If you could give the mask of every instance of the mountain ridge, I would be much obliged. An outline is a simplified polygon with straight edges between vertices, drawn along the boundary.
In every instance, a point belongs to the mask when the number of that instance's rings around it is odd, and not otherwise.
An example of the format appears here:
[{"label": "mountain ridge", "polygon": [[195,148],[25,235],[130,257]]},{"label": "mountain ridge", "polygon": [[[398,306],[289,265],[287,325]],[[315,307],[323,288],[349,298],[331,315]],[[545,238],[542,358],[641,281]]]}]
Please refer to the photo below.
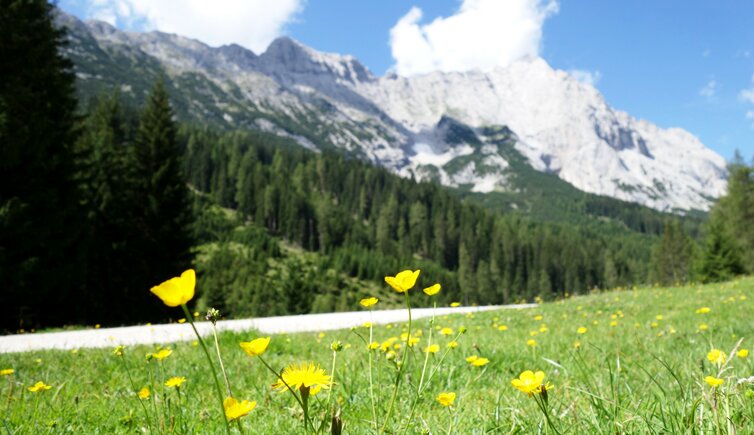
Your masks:
[{"label": "mountain ridge", "polygon": [[[234,44],[214,48],[190,38],[159,32],[124,32],[99,21],[81,21],[60,11],[59,21],[69,29],[69,54],[73,59],[82,89],[116,86],[134,99],[145,90],[147,79],[165,73],[175,84],[174,92],[186,94],[176,102],[178,112],[194,119],[205,119],[231,127],[248,127],[292,136],[309,148],[336,149],[383,166],[403,176],[435,180],[448,186],[469,186],[476,192],[506,191],[509,165],[490,138],[480,132],[491,127],[508,128],[516,149],[539,171],[552,173],[581,190],[642,204],[665,211],[707,210],[712,200],[725,192],[725,160],[683,129],[663,129],[610,107],[597,90],[548,65],[542,58],[525,59],[490,72],[438,73],[403,78],[392,74],[376,77],[354,57],[316,51],[288,37],[278,38],[261,55]],[[464,140],[450,144],[440,130],[448,119],[467,128]],[[118,65],[124,72],[120,78],[97,72],[97,61]],[[140,72],[140,78],[124,71]]]}]

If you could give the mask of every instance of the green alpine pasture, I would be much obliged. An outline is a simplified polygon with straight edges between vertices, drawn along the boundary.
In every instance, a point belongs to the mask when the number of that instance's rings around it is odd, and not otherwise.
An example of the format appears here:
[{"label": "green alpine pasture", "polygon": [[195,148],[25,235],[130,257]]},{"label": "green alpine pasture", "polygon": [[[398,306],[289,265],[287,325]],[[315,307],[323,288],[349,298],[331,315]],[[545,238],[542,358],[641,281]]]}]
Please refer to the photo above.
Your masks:
[{"label": "green alpine pasture", "polygon": [[[277,372],[292,364],[313,363],[335,378],[331,390],[324,388],[308,400],[313,429],[330,434],[334,412],[346,433],[397,433],[744,433],[754,426],[754,355],[745,356],[753,341],[754,278],[744,278],[720,284],[610,291],[542,304],[534,308],[446,316],[412,321],[411,337],[420,339],[408,351],[392,414],[387,424],[385,420],[406,342],[399,336],[407,330],[408,324],[374,325],[372,333],[376,349],[368,350],[369,325],[349,330],[315,332],[295,335],[274,335],[262,357]],[[126,347],[119,357],[110,349],[83,349],[68,351],[44,351],[0,355],[3,377],[2,426],[5,433],[222,433],[224,429],[214,383],[201,347],[190,341],[152,346]],[[258,357],[249,357],[238,344],[260,337],[255,331],[240,334],[222,333],[218,341],[234,398],[258,402],[252,411],[229,425],[233,433],[305,433],[301,408],[291,394],[270,388],[277,380]],[[510,382],[526,370],[543,371],[551,389],[530,395],[514,388]],[[432,329],[431,344],[439,344],[439,352],[429,354],[423,380],[421,378]],[[439,393],[456,393],[456,399],[446,408],[438,399]],[[163,360],[144,358],[164,348],[173,352]],[[186,377],[179,389],[164,386],[171,377]],[[466,357],[489,358],[487,365],[473,366]],[[28,389],[40,381],[52,388],[33,392]],[[213,337],[205,338],[217,367]],[[368,377],[371,358],[374,413]],[[707,376],[723,381],[717,388],[704,380]],[[149,397],[142,400],[137,393],[148,387]],[[343,345],[339,353],[330,349],[337,340]],[[447,346],[452,339],[460,343],[454,349]],[[443,328],[453,329],[449,336],[440,333]],[[723,357],[709,353],[721,349]],[[385,285],[384,293],[395,293]]]}]

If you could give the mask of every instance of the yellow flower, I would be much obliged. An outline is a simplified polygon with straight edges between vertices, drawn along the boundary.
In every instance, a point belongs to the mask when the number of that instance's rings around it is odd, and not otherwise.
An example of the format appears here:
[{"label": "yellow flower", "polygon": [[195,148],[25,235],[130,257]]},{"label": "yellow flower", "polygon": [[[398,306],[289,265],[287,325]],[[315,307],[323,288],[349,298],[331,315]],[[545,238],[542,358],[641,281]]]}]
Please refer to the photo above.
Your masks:
[{"label": "yellow flower", "polygon": [[165,359],[171,355],[173,351],[169,349],[161,349],[157,353],[153,353],[152,352],[151,357],[158,360],[159,361],[161,361]]},{"label": "yellow flower", "polygon": [[545,376],[544,372],[540,371],[534,372],[527,370],[520,374],[519,378],[511,380],[511,383],[515,388],[531,396],[534,394],[541,393],[551,388],[550,384],[543,384]]},{"label": "yellow flower", "polygon": [[139,398],[144,400],[149,398],[150,396],[150,392],[149,388],[145,387],[144,387],[138,392],[138,396]]},{"label": "yellow flower", "polygon": [[505,331],[509,328],[505,325],[501,325],[496,328],[500,331]]},{"label": "yellow flower", "polygon": [[577,340],[573,342],[573,346],[575,349],[579,349],[581,346],[581,342]]},{"label": "yellow flower", "polygon": [[32,392],[38,392],[48,390],[52,388],[50,385],[48,385],[41,381],[38,381],[34,386],[28,387],[28,390]]},{"label": "yellow flower", "polygon": [[663,320],[664,316],[662,315],[657,315],[655,316],[656,320]]},{"label": "yellow flower", "polygon": [[409,270],[405,270],[398,273],[395,277],[387,276],[384,278],[386,283],[390,285],[393,289],[400,293],[404,293],[413,288],[420,273],[420,270],[413,271]]},{"label": "yellow flower", "polygon": [[366,308],[369,308],[373,306],[380,301],[375,297],[368,297],[370,298],[365,298],[360,300],[359,304]]},{"label": "yellow flower", "polygon": [[438,344],[432,344],[424,349],[424,352],[427,353],[435,353],[439,352],[440,348]]},{"label": "yellow flower", "polygon": [[489,363],[489,359],[481,357],[479,357],[474,360],[475,361],[471,361],[471,365],[477,367],[481,367]]},{"label": "yellow flower", "polygon": [[707,354],[707,358],[710,362],[720,366],[725,362],[726,358],[726,356],[721,350],[717,349],[713,349]]},{"label": "yellow flower", "polygon": [[704,331],[709,329],[707,328],[709,328],[707,324],[700,324],[698,328],[699,331]]},{"label": "yellow flower", "polygon": [[124,346],[120,345],[114,349],[112,353],[116,356],[123,356],[124,352]]},{"label": "yellow flower", "polygon": [[432,296],[438,293],[441,289],[441,285],[438,283],[435,284],[427,288],[423,288],[423,292],[429,296]]},{"label": "yellow flower", "polygon": [[15,371],[15,370],[11,368],[6,368],[8,369],[4,369],[0,370],[0,376],[8,376],[14,373]]},{"label": "yellow flower", "polygon": [[737,356],[740,358],[745,358],[747,357],[749,353],[748,349],[742,349],[737,352]]},{"label": "yellow flower", "polygon": [[529,339],[526,344],[531,347],[536,347],[537,345],[537,344],[536,340],[532,339]]},{"label": "yellow flower", "polygon": [[366,322],[361,325],[365,328],[371,328],[373,326],[372,323],[373,322]]},{"label": "yellow flower", "polygon": [[270,337],[266,337],[264,338],[258,338],[248,342],[240,342],[240,347],[250,356],[258,356],[263,354],[266,350],[270,342]]},{"label": "yellow flower", "polygon": [[183,383],[185,383],[186,379],[185,377],[172,377],[166,381],[165,384],[166,387],[176,388],[180,388]]},{"label": "yellow flower", "polygon": [[452,302],[451,304],[450,302],[450,307],[458,307],[460,306],[460,302]]},{"label": "yellow flower", "polygon": [[250,413],[256,406],[257,402],[253,401],[243,400],[239,403],[234,397],[228,397],[223,401],[223,405],[225,412],[225,414],[229,421],[232,421],[240,418]]},{"label": "yellow flower", "polygon": [[161,299],[168,307],[175,307],[186,303],[192,299],[194,295],[196,280],[195,271],[191,268],[182,273],[180,277],[174,277],[150,289],[150,291]]},{"label": "yellow flower", "polygon": [[457,341],[451,341],[447,343],[447,347],[453,349],[451,348],[455,348],[459,345]]},{"label": "yellow flower", "polygon": [[618,326],[618,322],[614,320],[609,323],[609,326],[614,327]]},{"label": "yellow flower", "polygon": [[577,331],[578,334],[585,334],[587,332],[587,328],[582,326],[578,328]]},{"label": "yellow flower", "polygon": [[536,315],[534,318],[535,321],[539,321],[543,320],[543,316],[541,315]]},{"label": "yellow flower", "polygon": [[697,314],[705,314],[710,312],[712,310],[708,307],[703,307],[698,309],[694,312]]},{"label": "yellow flower", "polygon": [[331,377],[326,374],[325,370],[311,363],[302,363],[300,366],[292,365],[284,369],[281,375],[284,382],[278,380],[272,387],[283,392],[287,389],[286,384],[292,389],[297,390],[304,388],[309,388],[313,389],[317,387],[326,389],[330,388]]},{"label": "yellow flower", "polygon": [[725,380],[718,378],[716,378],[712,376],[706,376],[704,379],[706,383],[713,387],[717,387],[723,384]]},{"label": "yellow flower", "polygon": [[436,399],[442,406],[447,407],[452,405],[453,404],[456,397],[456,393],[452,392],[441,392],[436,398]]},{"label": "yellow flower", "polygon": [[370,350],[374,350],[379,348],[380,347],[380,343],[375,341],[372,342],[368,344],[368,349]]},{"label": "yellow flower", "polygon": [[186,319],[184,318],[182,318],[177,321],[179,322],[177,323],[182,324],[186,322]]},{"label": "yellow flower", "polygon": [[473,355],[466,358],[466,360],[467,362],[472,363],[478,359],[479,357],[477,355]]},{"label": "yellow flower", "polygon": [[446,336],[452,335],[453,333],[453,329],[448,327],[445,327],[440,330],[440,334]]}]

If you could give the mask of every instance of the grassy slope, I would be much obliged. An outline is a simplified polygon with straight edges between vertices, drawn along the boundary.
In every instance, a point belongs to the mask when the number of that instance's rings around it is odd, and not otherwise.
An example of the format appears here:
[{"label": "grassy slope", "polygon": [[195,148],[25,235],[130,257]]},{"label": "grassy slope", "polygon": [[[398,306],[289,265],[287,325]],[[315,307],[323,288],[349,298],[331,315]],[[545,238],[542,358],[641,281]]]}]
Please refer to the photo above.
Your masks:
[{"label": "grassy slope", "polygon": [[[426,427],[432,431],[445,431],[450,414],[433,399],[441,391],[456,391],[454,430],[463,433],[489,431],[534,433],[543,418],[532,399],[512,388],[509,381],[525,369],[543,370],[554,387],[549,396],[557,427],[564,433],[611,433],[688,432],[691,426],[713,432],[716,424],[713,403],[717,403],[721,431],[726,432],[725,415],[740,432],[754,426],[754,389],[749,385],[736,386],[735,380],[753,375],[754,355],[744,359],[733,356],[717,398],[702,379],[718,371],[705,358],[713,346],[730,352],[741,338],[743,348],[750,348],[754,329],[751,319],[754,277],[717,285],[618,291],[574,298],[530,309],[438,318],[435,326],[467,327],[469,331],[458,339],[460,346],[450,352],[414,416],[410,433]],[[81,350],[75,353],[55,351],[0,355],[0,368],[13,367],[16,371],[3,388],[10,399],[2,418],[11,433],[40,433],[40,426],[54,424],[58,432],[133,432],[144,425],[140,407],[129,388],[127,376],[110,350]],[[265,357],[276,368],[295,362],[314,361],[330,371],[331,359],[330,343],[337,338],[352,346],[339,354],[333,399],[340,403],[347,433],[367,433],[371,413],[367,375],[367,357],[360,339],[350,331],[274,336]],[[258,407],[243,420],[246,432],[271,433],[301,430],[300,416],[290,395],[269,391],[274,379],[258,362],[242,353],[237,342],[256,337],[255,333],[222,335],[221,344],[236,397],[258,401]],[[187,377],[180,408],[191,430],[207,433],[220,433],[214,391],[200,350],[188,343],[170,345],[174,352],[155,373],[156,377],[178,375]],[[378,350],[374,360],[378,418],[381,422],[389,400],[394,371]],[[125,359],[139,388],[149,382],[143,357],[152,347],[127,348]],[[404,382],[395,414],[405,422],[412,393]],[[414,386],[418,382],[423,356],[410,354],[407,370]],[[464,358],[477,352],[492,361],[484,368],[470,367]],[[402,325],[375,328],[375,338],[381,341],[399,332]],[[52,390],[35,395],[25,389],[39,379],[53,385]],[[537,348],[528,347],[526,341],[545,324],[549,331],[536,333]],[[420,347],[426,346],[428,321],[422,319],[413,326],[425,328]],[[703,306],[712,308],[710,313],[698,314],[694,311]],[[576,334],[580,325],[589,329],[585,334]],[[177,396],[168,394],[175,411]],[[328,397],[322,392],[314,402],[323,401]],[[709,325],[708,331],[698,331],[701,323]],[[576,340],[580,341],[580,349],[573,348]],[[450,339],[439,337],[441,345]],[[315,416],[322,408],[315,404]]]}]

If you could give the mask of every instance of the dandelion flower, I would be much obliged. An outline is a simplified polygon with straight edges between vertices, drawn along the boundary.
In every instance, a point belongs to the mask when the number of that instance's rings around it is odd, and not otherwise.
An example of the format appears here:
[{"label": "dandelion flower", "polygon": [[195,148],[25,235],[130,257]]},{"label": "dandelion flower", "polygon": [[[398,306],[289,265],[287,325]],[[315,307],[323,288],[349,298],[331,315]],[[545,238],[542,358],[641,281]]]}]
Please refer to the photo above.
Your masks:
[{"label": "dandelion flower", "polygon": [[4,369],[0,370],[0,376],[8,376],[14,373],[15,371],[15,370],[11,368],[6,368],[8,369]]},{"label": "dandelion flower", "polygon": [[578,334],[585,334],[587,332],[587,328],[582,326],[578,328],[577,331]]},{"label": "dandelion flower", "polygon": [[409,270],[405,270],[400,272],[395,276],[387,276],[384,278],[386,283],[399,293],[404,293],[413,288],[420,273],[420,270],[413,271]]},{"label": "dandelion flower", "polygon": [[442,406],[447,407],[452,406],[456,397],[456,393],[452,392],[441,392],[436,398],[436,399]]},{"label": "dandelion flower", "polygon": [[440,348],[438,344],[432,344],[424,349],[424,352],[427,353],[434,353],[432,354],[439,352]]},{"label": "dandelion flower", "polygon": [[183,383],[185,383],[186,379],[185,377],[172,377],[166,381],[165,384],[166,387],[175,388],[180,388]]},{"label": "dandelion flower", "polygon": [[710,312],[712,310],[708,307],[701,307],[694,312],[697,314],[705,314]]},{"label": "dandelion flower", "polygon": [[143,400],[145,400],[149,398],[151,393],[150,392],[149,388],[145,387],[143,387],[138,393],[138,397]]},{"label": "dandelion flower", "polygon": [[453,349],[451,348],[455,348],[460,344],[456,341],[451,341],[447,343],[447,347]]},{"label": "dandelion flower", "polygon": [[225,414],[229,421],[232,421],[240,418],[250,413],[256,406],[257,402],[253,401],[243,400],[239,403],[234,397],[228,397],[223,401],[223,405],[225,412]]},{"label": "dandelion flower", "polygon": [[369,308],[373,306],[380,301],[375,297],[369,297],[367,298],[361,299],[359,303],[365,308]]},{"label": "dandelion flower", "polygon": [[39,381],[34,385],[30,387],[28,387],[28,390],[32,392],[39,392],[48,390],[52,388],[50,385],[48,385],[41,381]]},{"label": "dandelion flower", "polygon": [[536,340],[532,339],[529,339],[526,344],[531,347],[536,347],[537,345],[537,344]]},{"label": "dandelion flower", "polygon": [[656,314],[655,319],[659,321],[659,320],[663,320],[664,316],[662,315],[657,315]]},{"label": "dandelion flower", "polygon": [[509,328],[505,325],[501,325],[496,328],[500,331],[505,331]]},{"label": "dandelion flower", "polygon": [[369,350],[375,350],[379,348],[380,348],[380,343],[375,341],[372,342],[367,345],[369,346],[367,346]]},{"label": "dandelion flower", "polygon": [[120,345],[113,350],[112,354],[116,356],[123,356],[124,352],[124,346]]},{"label": "dandelion flower", "polygon": [[439,333],[442,335],[447,336],[452,335],[453,333],[453,329],[448,327],[445,327],[441,329]]},{"label": "dandelion flower", "polygon": [[718,378],[716,378],[712,376],[706,376],[704,379],[706,383],[713,387],[717,387],[723,384],[725,380]]},{"label": "dandelion flower", "polygon": [[157,353],[153,353],[152,352],[151,357],[158,360],[159,361],[161,361],[165,359],[171,355],[173,351],[169,349],[160,349]]},{"label": "dandelion flower", "polygon": [[186,318],[180,318],[178,321],[179,324],[182,324],[186,322]]},{"label": "dandelion flower", "polygon": [[266,350],[270,342],[270,337],[265,337],[263,338],[258,338],[248,342],[240,342],[240,346],[247,354],[252,357],[262,355]]},{"label": "dandelion flower", "polygon": [[467,362],[472,363],[478,359],[479,357],[476,355],[472,355],[466,358],[466,360]]},{"label": "dandelion flower", "polygon": [[331,377],[326,374],[325,370],[311,363],[304,363],[298,366],[294,364],[284,369],[281,375],[283,382],[279,379],[272,387],[283,392],[287,389],[286,384],[293,390],[301,390],[302,388],[313,389],[316,387],[330,389]]},{"label": "dandelion flower", "polygon": [[543,384],[545,376],[544,372],[540,371],[534,372],[527,370],[520,374],[519,378],[514,379],[510,382],[515,388],[531,396],[534,394],[541,393],[551,388],[550,384]]},{"label": "dandelion flower", "polygon": [[161,299],[166,306],[175,307],[186,303],[192,299],[194,295],[196,280],[195,271],[191,268],[182,273],[180,277],[174,277],[150,289],[150,291]]},{"label": "dandelion flower", "polygon": [[450,302],[450,307],[458,307],[460,306],[460,302],[452,302],[451,304]]},{"label": "dandelion flower", "polygon": [[423,291],[426,295],[431,296],[436,295],[441,289],[441,285],[438,283],[435,284],[429,287],[423,289]]},{"label": "dandelion flower", "polygon": [[747,349],[742,349],[737,352],[737,356],[740,358],[745,358],[748,356],[749,352],[749,350]]},{"label": "dandelion flower", "polygon": [[698,326],[698,330],[700,331],[704,331],[708,330],[709,326],[706,324],[701,324]]},{"label": "dandelion flower", "polygon": [[543,316],[541,315],[536,315],[535,317],[534,315],[534,320],[536,321],[540,321],[543,320]]},{"label": "dandelion flower", "polygon": [[726,358],[726,356],[721,350],[717,349],[713,349],[707,354],[707,358],[710,362],[720,366],[725,362]]}]

